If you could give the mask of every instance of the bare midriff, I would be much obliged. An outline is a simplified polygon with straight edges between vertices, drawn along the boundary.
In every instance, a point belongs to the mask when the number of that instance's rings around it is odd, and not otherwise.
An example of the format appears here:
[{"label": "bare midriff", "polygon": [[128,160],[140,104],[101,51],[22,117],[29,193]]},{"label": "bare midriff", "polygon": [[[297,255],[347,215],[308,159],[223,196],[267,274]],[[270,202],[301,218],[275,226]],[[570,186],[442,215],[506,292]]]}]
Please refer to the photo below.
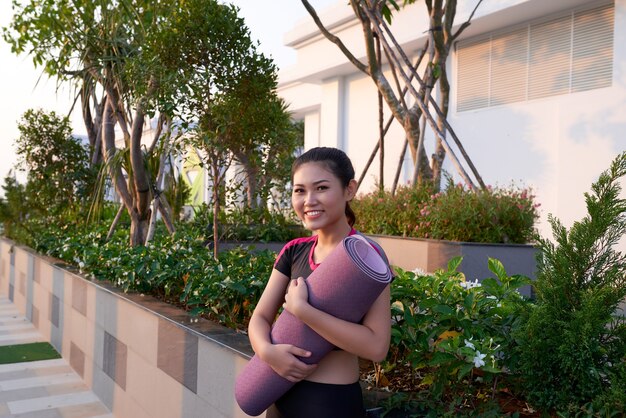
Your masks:
[{"label": "bare midriff", "polygon": [[335,350],[326,355],[320,362],[316,370],[304,380],[306,380],[314,382],[333,384],[351,384],[359,380],[359,365],[357,356],[348,352],[341,350]]}]

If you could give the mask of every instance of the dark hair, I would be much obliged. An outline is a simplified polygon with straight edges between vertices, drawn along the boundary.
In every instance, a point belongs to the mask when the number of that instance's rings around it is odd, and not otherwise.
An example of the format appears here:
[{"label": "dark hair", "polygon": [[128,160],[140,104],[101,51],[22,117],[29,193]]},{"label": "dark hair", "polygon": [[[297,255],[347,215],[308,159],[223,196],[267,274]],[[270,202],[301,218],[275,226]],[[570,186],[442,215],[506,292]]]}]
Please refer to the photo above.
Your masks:
[{"label": "dark hair", "polygon": [[[344,188],[348,187],[350,181],[354,179],[355,173],[352,163],[348,156],[340,149],[328,147],[316,147],[307,151],[301,155],[293,162],[291,172],[291,179],[293,183],[294,174],[301,165],[314,162],[323,164],[329,171],[339,179]],[[353,226],[356,221],[356,217],[348,202],[346,202],[345,212],[349,225]]]}]

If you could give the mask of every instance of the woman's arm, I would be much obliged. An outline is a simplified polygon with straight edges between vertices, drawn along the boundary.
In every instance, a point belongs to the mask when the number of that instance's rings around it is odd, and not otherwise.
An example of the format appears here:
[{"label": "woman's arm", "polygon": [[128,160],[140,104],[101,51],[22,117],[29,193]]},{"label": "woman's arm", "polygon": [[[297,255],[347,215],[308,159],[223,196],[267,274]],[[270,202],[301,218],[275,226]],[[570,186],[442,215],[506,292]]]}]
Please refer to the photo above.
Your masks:
[{"label": "woman's arm", "polygon": [[374,361],[382,361],[386,356],[389,348],[391,329],[390,306],[390,289],[389,284],[374,302],[365,316],[361,324],[354,323],[340,319],[317,309],[308,303],[308,291],[304,279],[291,280],[286,297],[284,307],[328,341],[338,347],[360,357]]},{"label": "woman's arm", "polygon": [[271,326],[284,299],[287,286],[289,282],[289,278],[279,271],[274,269],[249,322],[248,332],[251,344],[255,352],[263,361],[267,363],[280,375],[293,382],[300,381],[315,370],[316,365],[308,365],[300,360],[295,356],[308,357],[312,354],[304,349],[287,344],[272,344],[270,337]]}]

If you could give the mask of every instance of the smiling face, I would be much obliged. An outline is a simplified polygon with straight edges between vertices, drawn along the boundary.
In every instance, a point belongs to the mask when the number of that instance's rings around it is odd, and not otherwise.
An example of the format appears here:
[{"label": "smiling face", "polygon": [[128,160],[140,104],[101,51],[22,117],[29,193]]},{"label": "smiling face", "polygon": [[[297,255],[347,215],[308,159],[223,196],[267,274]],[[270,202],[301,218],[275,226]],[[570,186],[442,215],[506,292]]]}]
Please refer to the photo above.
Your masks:
[{"label": "smiling face", "polygon": [[292,205],[297,215],[303,222],[306,228],[315,231],[321,230],[332,231],[336,229],[343,228],[348,225],[345,211],[346,203],[354,197],[355,184],[354,180],[345,189],[339,179],[321,163],[310,162],[301,165],[294,173],[293,180]]}]

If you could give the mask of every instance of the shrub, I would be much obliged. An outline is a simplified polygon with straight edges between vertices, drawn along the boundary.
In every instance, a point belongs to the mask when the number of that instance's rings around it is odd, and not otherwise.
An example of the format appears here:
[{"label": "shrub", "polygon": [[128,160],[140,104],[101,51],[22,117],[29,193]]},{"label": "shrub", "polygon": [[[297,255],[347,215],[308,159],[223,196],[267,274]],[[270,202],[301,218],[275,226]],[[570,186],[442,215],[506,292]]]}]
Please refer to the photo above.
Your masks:
[{"label": "shrub", "polygon": [[61,118],[56,113],[30,109],[24,113],[18,125],[20,135],[16,142],[16,153],[20,160],[20,167],[27,170],[28,181],[26,185],[26,190],[30,198],[29,204],[42,213],[46,214],[52,212],[58,213],[67,210],[75,210],[77,205],[89,198],[95,183],[97,171],[89,166],[89,150],[83,145],[81,140],[72,136],[70,122],[67,117]]},{"label": "shrub", "polygon": [[107,228],[103,226],[86,226],[76,223],[67,223],[60,228],[56,222],[36,222],[37,237],[31,244],[37,251],[61,259],[78,268],[84,275],[100,280],[108,280],[124,292],[132,291],[151,294],[189,309],[193,315],[204,315],[233,328],[245,328],[251,314],[271,272],[275,254],[268,251],[256,253],[250,250],[238,249],[221,253],[218,260],[214,259],[211,252],[206,248],[202,237],[191,235],[189,228],[182,225],[174,235],[168,235],[161,224],[154,239],[148,246],[128,247],[126,231],[119,230],[109,241],[105,241]]},{"label": "shrub", "polygon": [[482,284],[465,282],[463,275],[455,270],[462,258],[456,258],[450,261],[447,271],[440,270],[432,275],[419,274],[400,270],[392,286],[392,348],[384,366],[388,371],[399,365],[409,365],[414,371],[414,386],[408,389],[417,392],[419,397],[436,409],[462,409],[463,405],[476,408],[485,401],[484,391],[493,391],[499,375],[507,370],[514,344],[509,333],[517,320],[519,312],[527,303],[516,290],[529,283],[529,279],[521,276],[508,277],[500,261],[489,259],[489,267],[496,277],[485,279]]},{"label": "shrub", "polygon": [[[244,241],[273,242],[286,242],[292,239],[307,235],[306,230],[292,219],[279,212],[268,210],[264,208],[253,209],[249,208],[238,208],[228,211],[222,211],[219,216],[219,240],[240,242]],[[212,208],[204,204],[195,210],[194,216],[189,225],[194,229],[194,233],[203,236],[206,242],[213,241],[213,219]]]},{"label": "shrub", "polygon": [[626,357],[626,322],[614,316],[618,305],[626,296],[626,257],[612,248],[626,232],[626,200],[618,198],[620,190],[618,179],[626,174],[626,153],[622,153],[592,186],[592,194],[585,193],[588,215],[568,230],[555,218],[549,217],[555,243],[538,237],[540,252],[536,282],[537,304],[531,311],[527,322],[518,334],[520,357],[518,371],[523,377],[524,386],[530,400],[542,408],[568,412],[581,411],[581,405],[592,406],[594,410],[624,411],[624,373]]},{"label": "shrub", "polygon": [[2,224],[2,233],[5,235],[22,242],[26,241],[29,234],[28,230],[24,229],[24,225],[29,216],[31,211],[25,187],[17,182],[10,174],[5,177],[3,187],[4,197],[0,197],[0,221]]},{"label": "shrub", "polygon": [[382,195],[378,192],[358,197],[354,202],[358,226],[364,233],[396,235],[410,237],[440,239],[456,241],[502,243],[528,243],[534,235],[534,224],[538,217],[538,204],[534,204],[534,197],[529,190],[511,187],[507,189],[489,187],[483,190],[473,190],[449,181],[443,192],[433,193],[433,188],[426,184],[415,188],[407,186],[399,188],[393,197],[389,191]]}]

